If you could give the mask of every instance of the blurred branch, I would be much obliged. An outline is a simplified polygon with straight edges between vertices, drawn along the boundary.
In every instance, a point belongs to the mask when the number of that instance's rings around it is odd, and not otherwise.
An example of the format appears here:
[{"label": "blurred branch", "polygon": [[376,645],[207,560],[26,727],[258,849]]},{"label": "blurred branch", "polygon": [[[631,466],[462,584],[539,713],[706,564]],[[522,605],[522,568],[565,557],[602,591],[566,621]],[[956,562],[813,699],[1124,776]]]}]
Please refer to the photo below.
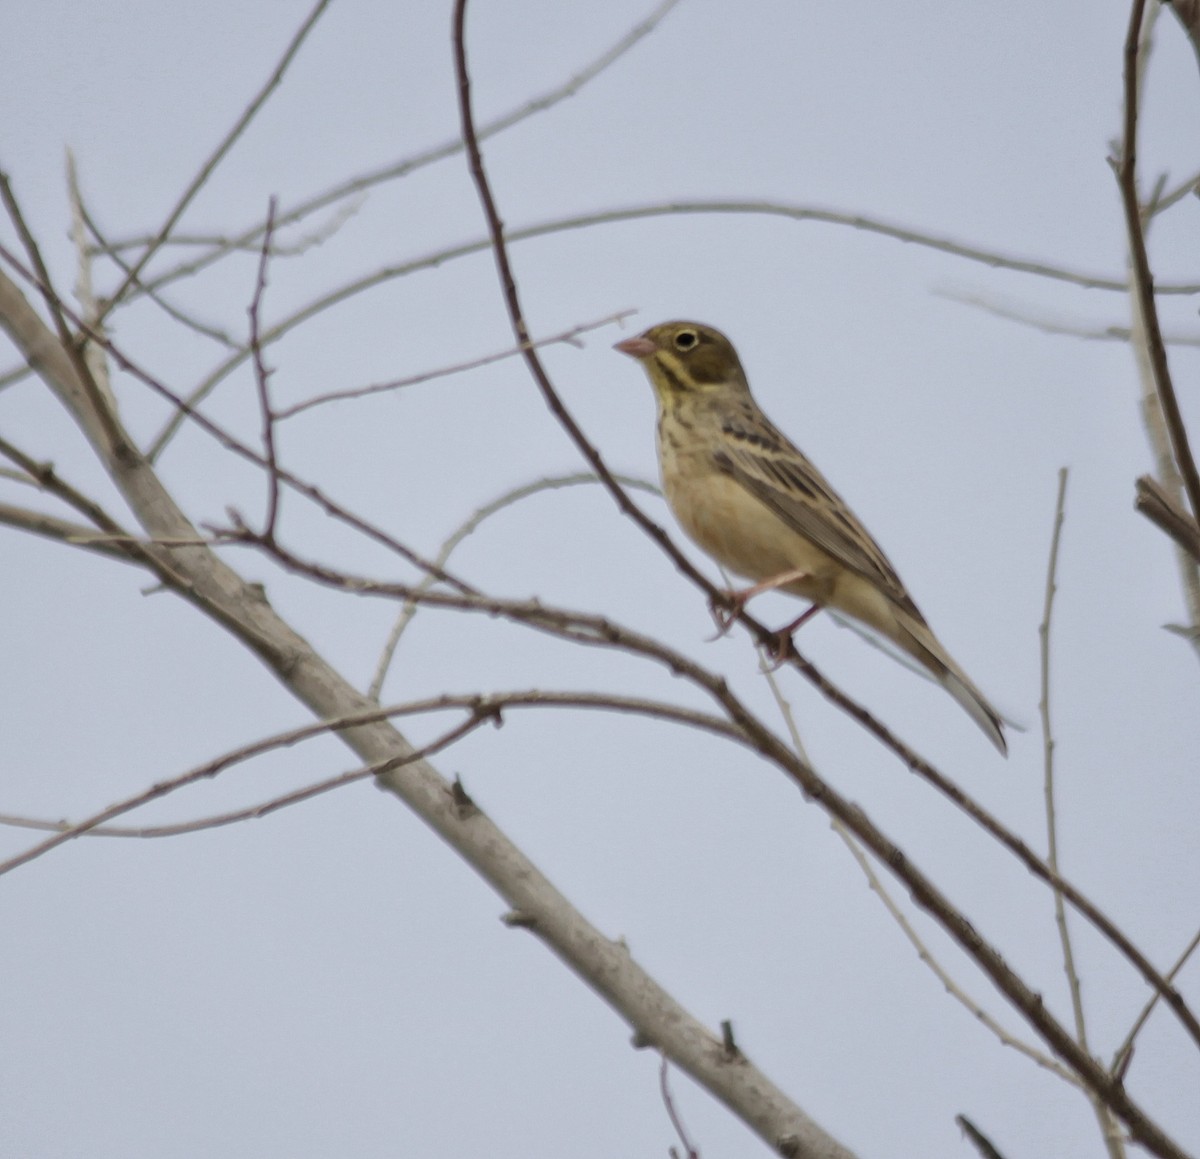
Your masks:
[{"label": "blurred branch", "polygon": [[[72,223],[71,235],[76,252],[78,271],[76,285],[76,294],[87,329],[103,332],[99,309],[93,289],[91,257],[87,249],[83,206],[74,155],[68,148],[66,155],[68,190]],[[108,407],[115,413],[117,408],[117,401],[112,391],[108,367],[103,347],[85,338],[82,342],[83,357]]]},{"label": "blurred branch", "polygon": [[0,525],[6,526],[60,542],[85,546],[103,555],[129,563],[142,562],[136,554],[123,547],[118,539],[106,537],[97,541],[93,527],[60,519],[41,512],[0,503]]},{"label": "blurred branch", "polygon": [[[937,296],[979,309],[994,316],[1023,325],[1047,334],[1082,338],[1086,340],[1130,342],[1134,336],[1132,328],[1115,324],[1101,327],[1067,320],[1056,320],[1022,305],[1003,302],[990,296],[951,289],[934,289],[933,293]],[[1164,341],[1170,345],[1200,347],[1200,335],[1164,335]]]},{"label": "blurred branch", "polygon": [[1187,196],[1196,195],[1200,188],[1200,173],[1194,173],[1170,191],[1159,191],[1147,204],[1144,211],[1146,218],[1161,215]]},{"label": "blurred branch", "polygon": [[1166,491],[1155,479],[1147,475],[1138,478],[1135,485],[1135,510],[1144,515],[1169,536],[1198,563],[1200,563],[1200,527],[1188,513],[1180,508]]},{"label": "blurred branch", "polygon": [[1200,62],[1200,0],[1162,0],[1165,4],[1173,10],[1184,29]]},{"label": "blurred branch", "polygon": [[959,1114],[955,1119],[956,1123],[967,1137],[983,1159],[1006,1159],[1003,1155],[985,1135],[965,1115]]}]

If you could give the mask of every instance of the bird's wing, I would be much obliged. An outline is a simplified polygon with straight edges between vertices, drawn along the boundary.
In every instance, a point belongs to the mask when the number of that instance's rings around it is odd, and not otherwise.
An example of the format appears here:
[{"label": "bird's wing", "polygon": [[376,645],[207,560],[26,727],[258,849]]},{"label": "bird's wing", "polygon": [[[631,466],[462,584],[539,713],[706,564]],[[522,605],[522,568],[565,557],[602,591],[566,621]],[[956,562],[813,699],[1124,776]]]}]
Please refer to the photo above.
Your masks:
[{"label": "bird's wing", "polygon": [[923,624],[924,620],[887,557],[848,507],[809,460],[760,413],[742,415],[722,421],[723,442],[714,454],[715,465],[772,510],[784,523],[882,591],[884,595]]}]

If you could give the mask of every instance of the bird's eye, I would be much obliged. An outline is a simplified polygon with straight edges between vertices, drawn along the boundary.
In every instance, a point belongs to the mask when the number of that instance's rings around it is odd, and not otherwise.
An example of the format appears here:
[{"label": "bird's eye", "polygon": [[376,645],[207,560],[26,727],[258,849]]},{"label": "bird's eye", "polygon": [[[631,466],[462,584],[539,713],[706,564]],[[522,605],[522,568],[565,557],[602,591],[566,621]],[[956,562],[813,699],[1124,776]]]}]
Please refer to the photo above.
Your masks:
[{"label": "bird's eye", "polygon": [[694,347],[699,341],[698,335],[693,329],[679,331],[674,338],[674,345],[678,350],[685,351]]}]

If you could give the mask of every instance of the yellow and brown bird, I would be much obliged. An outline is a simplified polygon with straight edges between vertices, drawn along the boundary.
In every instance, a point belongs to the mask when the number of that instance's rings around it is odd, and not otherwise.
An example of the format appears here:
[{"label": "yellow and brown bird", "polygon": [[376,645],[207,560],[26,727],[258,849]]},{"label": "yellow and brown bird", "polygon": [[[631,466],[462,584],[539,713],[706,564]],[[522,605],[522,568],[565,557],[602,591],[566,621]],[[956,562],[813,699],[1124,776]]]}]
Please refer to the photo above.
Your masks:
[{"label": "yellow and brown bird", "polygon": [[689,537],[724,567],[755,582],[754,586],[734,596],[739,603],[759,592],[776,588],[810,601],[813,606],[789,631],[816,609],[830,607],[873,629],[921,664],[963,707],[1002,753],[1007,753],[1001,718],[936,638],[883,551],[810,461],[773,425],[756,404],[733,344],[713,327],[683,321],[660,324],[615,346],[641,362],[654,388],[658,409],[657,444],[664,491],[671,509]]}]

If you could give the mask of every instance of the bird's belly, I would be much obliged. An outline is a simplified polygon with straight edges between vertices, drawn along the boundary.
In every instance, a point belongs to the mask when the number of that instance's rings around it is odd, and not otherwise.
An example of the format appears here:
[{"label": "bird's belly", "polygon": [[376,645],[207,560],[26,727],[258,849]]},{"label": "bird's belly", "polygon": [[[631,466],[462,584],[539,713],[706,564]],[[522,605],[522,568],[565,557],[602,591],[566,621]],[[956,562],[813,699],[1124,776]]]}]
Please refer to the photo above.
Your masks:
[{"label": "bird's belly", "polygon": [[729,570],[758,583],[790,571],[803,570],[807,576],[783,586],[781,590],[816,602],[827,603],[838,571],[829,555],[787,526],[771,510],[727,476],[714,472],[701,479],[682,478],[672,472],[664,472],[664,491],[673,512],[688,536],[705,552]]}]

